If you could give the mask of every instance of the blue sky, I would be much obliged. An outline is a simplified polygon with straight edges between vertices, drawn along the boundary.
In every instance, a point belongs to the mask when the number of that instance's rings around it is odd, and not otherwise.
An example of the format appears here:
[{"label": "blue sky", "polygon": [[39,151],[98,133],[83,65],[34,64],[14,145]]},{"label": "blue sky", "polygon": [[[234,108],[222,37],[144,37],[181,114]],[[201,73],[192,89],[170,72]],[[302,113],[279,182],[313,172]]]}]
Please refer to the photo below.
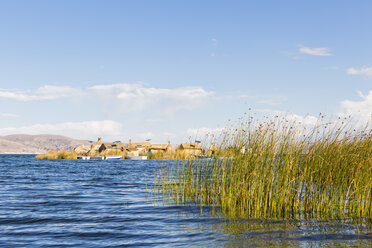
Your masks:
[{"label": "blue sky", "polygon": [[8,1],[2,0],[0,7],[0,135],[15,133],[50,133],[61,134],[76,138],[95,139],[99,135],[108,140],[141,140],[150,138],[155,142],[180,142],[195,134],[195,130],[213,131],[224,126],[229,119],[234,120],[240,117],[251,107],[255,113],[285,113],[306,120],[306,116],[317,116],[320,111],[330,116],[353,114],[357,120],[368,120],[372,111],[372,5],[369,1],[137,1]]}]

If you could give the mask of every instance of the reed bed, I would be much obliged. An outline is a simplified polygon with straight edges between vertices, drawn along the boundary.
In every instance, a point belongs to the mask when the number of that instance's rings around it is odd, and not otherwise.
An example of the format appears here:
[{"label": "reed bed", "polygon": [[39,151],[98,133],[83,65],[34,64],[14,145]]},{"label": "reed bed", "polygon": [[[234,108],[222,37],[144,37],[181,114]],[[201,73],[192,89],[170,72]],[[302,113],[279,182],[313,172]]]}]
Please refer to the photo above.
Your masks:
[{"label": "reed bed", "polygon": [[[150,154],[148,155],[148,159],[167,160],[175,160],[188,159],[192,157],[190,156],[191,155],[185,153],[181,151],[176,151],[173,153],[159,152]],[[195,156],[191,156],[193,157]]]},{"label": "reed bed", "polygon": [[37,159],[77,159],[77,153],[73,151],[50,151],[45,154],[39,154],[34,157]]},{"label": "reed bed", "polygon": [[179,160],[158,171],[157,181],[154,185],[154,190],[163,196],[164,201],[170,204],[194,204],[202,206],[211,206],[227,217],[278,218],[325,218],[372,217],[372,133],[370,124],[357,130],[353,128],[351,124],[345,124],[345,120],[341,120],[331,123],[320,122],[311,129],[303,124],[283,118],[276,117],[261,123],[256,123],[251,119],[226,128],[223,134],[212,141],[218,144],[220,155],[211,160]]}]

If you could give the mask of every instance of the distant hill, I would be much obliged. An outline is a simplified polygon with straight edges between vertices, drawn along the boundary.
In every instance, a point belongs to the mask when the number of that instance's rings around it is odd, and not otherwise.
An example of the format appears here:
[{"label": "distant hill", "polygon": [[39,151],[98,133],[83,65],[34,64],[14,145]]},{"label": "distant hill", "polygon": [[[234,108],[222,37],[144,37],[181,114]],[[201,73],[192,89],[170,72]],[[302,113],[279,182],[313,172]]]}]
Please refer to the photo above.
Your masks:
[{"label": "distant hill", "polygon": [[13,134],[15,135],[0,136],[0,154],[36,154],[45,153],[50,150],[60,151],[63,150],[71,150],[78,146],[82,144],[88,145],[92,144],[86,140],[76,140],[68,137],[57,135],[35,135],[17,134]]}]

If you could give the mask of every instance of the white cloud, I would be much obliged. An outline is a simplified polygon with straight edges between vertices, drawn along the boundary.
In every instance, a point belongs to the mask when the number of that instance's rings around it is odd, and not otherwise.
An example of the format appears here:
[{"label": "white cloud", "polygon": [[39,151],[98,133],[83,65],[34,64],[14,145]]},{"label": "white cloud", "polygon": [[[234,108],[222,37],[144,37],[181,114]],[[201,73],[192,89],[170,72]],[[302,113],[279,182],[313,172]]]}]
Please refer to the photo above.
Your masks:
[{"label": "white cloud", "polygon": [[100,85],[96,85],[89,88],[87,89],[93,90],[99,92],[106,92],[115,93],[125,91],[132,91],[138,88],[142,87],[143,84],[141,83],[127,84],[122,83],[124,84],[116,84]]},{"label": "white cloud", "polygon": [[138,138],[139,136],[141,140],[146,140],[150,139],[150,140],[154,138],[155,134],[152,132],[144,132],[146,133],[142,133],[138,134]]},{"label": "white cloud", "polygon": [[310,115],[303,116],[288,112],[280,111],[282,110],[264,109],[258,109],[257,112],[263,113],[267,114],[272,117],[279,117],[284,118],[284,119],[289,121],[290,122],[294,122],[298,124],[305,125],[315,126],[318,122],[319,120],[317,117]]},{"label": "white cloud", "polygon": [[297,127],[297,130],[300,131],[309,130],[309,131],[322,124],[322,120],[317,117],[307,114],[309,115],[304,116],[293,113],[281,111],[280,110],[264,109],[259,109],[258,112],[263,113],[267,116],[268,116],[270,120],[278,119],[282,124],[289,124]]},{"label": "white cloud", "polygon": [[8,91],[4,89],[0,90],[0,98],[26,102],[31,101],[51,100],[55,99],[76,96],[80,96],[84,94],[81,90],[66,86],[56,86],[46,85],[39,88],[35,92],[29,91],[25,92],[19,91]]},{"label": "white cloud", "polygon": [[[291,126],[295,127],[296,135],[300,136],[310,134],[315,130],[321,131],[335,130],[340,127],[351,128],[357,128],[364,127],[368,122],[371,128],[372,120],[372,90],[365,95],[358,91],[361,100],[355,101],[347,100],[340,102],[340,111],[333,116],[318,116],[308,115],[304,116],[293,113],[281,111],[282,110],[262,109],[258,109],[257,112],[266,114],[264,116],[256,115],[256,121],[252,127],[256,127],[261,123],[266,122],[266,120],[278,120],[277,125],[287,125],[287,127]],[[195,139],[202,140],[202,142],[208,142],[222,139],[219,138],[224,135],[225,132],[229,130],[229,127],[225,128],[213,128],[203,127],[201,128],[191,128],[187,130],[187,135],[189,135],[192,141]],[[348,118],[343,125],[343,119],[339,120],[338,117]],[[236,128],[233,125],[232,128]],[[281,130],[280,128],[276,130]]]},{"label": "white cloud", "polygon": [[169,140],[174,147],[175,149],[175,145],[182,142],[186,142],[185,137],[184,133],[181,134],[181,132],[176,134],[177,133],[166,132],[146,131],[148,132],[137,133],[131,132],[128,137],[128,139],[131,137],[132,141],[139,142],[150,140],[148,141],[154,144],[167,144]]},{"label": "white cloud", "polygon": [[318,123],[319,125],[320,121],[319,118],[316,117],[311,115],[307,115],[304,117],[300,115],[292,114],[288,115],[287,114],[286,118],[288,121],[296,123],[302,125],[306,126],[315,127]]},{"label": "white cloud", "polygon": [[352,117],[354,121],[363,125],[367,122],[371,122],[372,120],[372,91],[369,91],[367,95],[363,95],[360,91],[359,94],[362,99],[360,101],[356,101],[346,100],[341,102],[340,105],[340,109],[339,115],[343,117],[351,116]]},{"label": "white cloud", "polygon": [[220,138],[224,131],[226,131],[226,128],[214,128],[202,127],[200,128],[191,128],[187,129],[187,135],[191,138],[190,142],[193,142],[195,138],[195,140],[200,140],[207,141],[207,142],[216,138]]},{"label": "white cloud", "polygon": [[140,111],[146,109],[150,109],[154,111],[159,110],[166,113],[173,113],[182,110],[191,110],[201,105],[211,97],[215,93],[211,91],[207,91],[200,87],[183,87],[172,89],[168,89],[145,87],[140,82],[135,84],[123,84],[101,85],[97,85],[90,88],[89,89],[95,92],[96,96],[113,103],[111,106],[122,106],[121,110],[124,112]]},{"label": "white cloud", "polygon": [[0,117],[4,117],[15,118],[20,117],[16,114],[6,113],[0,113]]},{"label": "white cloud", "polygon": [[324,47],[318,48],[300,47],[299,50],[300,53],[302,53],[315,56],[330,56],[332,55],[329,48]]},{"label": "white cloud", "polygon": [[372,67],[369,67],[365,66],[359,69],[354,68],[352,67],[347,69],[347,74],[352,75],[359,75],[363,76],[372,77]]},{"label": "white cloud", "polygon": [[73,88],[68,86],[56,86],[46,85],[44,86],[39,88],[36,93],[37,93],[38,96],[41,96],[45,98],[43,99],[53,99],[66,97],[75,96],[80,96],[84,94],[80,89]]},{"label": "white cloud", "polygon": [[324,119],[310,115],[304,116],[299,115],[292,113],[286,113],[282,111],[279,111],[267,109],[258,110],[258,112],[266,113],[270,115],[276,115],[282,117],[291,122],[295,122],[298,124],[305,125],[306,127],[313,128],[320,125],[324,125],[326,123],[333,125],[340,125],[338,117],[345,118],[351,118],[346,123],[349,125],[353,125],[357,127],[365,126],[367,123],[372,124],[372,89],[366,95],[358,91],[361,100],[357,101],[345,100],[339,103],[339,108],[340,110],[332,116],[327,119],[327,117]]},{"label": "white cloud", "polygon": [[201,87],[182,87],[170,89],[164,88],[145,87],[143,83],[134,83],[132,84],[121,84],[97,85],[87,88],[82,89],[65,86],[56,86],[46,85],[34,91],[30,91],[0,90],[0,98],[25,102],[34,101],[51,100],[63,98],[68,98],[73,99],[75,103],[80,101],[84,104],[95,104],[99,101],[99,108],[103,109],[105,113],[113,112],[117,113],[136,112],[148,109],[159,112],[170,114],[182,110],[191,110],[200,106],[208,100],[215,93],[212,91],[207,91]]},{"label": "white cloud", "polygon": [[215,38],[212,38],[211,40],[213,48],[214,47],[216,47],[218,42],[219,41]]},{"label": "white cloud", "polygon": [[102,137],[106,139],[111,140],[122,138],[124,134],[122,124],[111,120],[105,120],[103,121],[96,121],[74,122],[69,122],[54,124],[36,124],[27,126],[15,127],[0,128],[0,135],[16,134],[20,133],[29,134],[55,134],[62,135],[74,138],[95,140],[98,137]]}]

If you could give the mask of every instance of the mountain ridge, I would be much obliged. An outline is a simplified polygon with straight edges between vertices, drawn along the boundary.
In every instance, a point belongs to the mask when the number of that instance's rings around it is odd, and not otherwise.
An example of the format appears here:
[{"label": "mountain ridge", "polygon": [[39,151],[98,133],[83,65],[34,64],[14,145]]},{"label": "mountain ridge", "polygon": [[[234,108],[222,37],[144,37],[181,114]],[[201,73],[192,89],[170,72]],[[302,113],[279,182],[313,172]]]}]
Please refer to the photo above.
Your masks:
[{"label": "mountain ridge", "polygon": [[0,136],[0,154],[39,154],[48,152],[50,150],[60,151],[63,150],[71,150],[80,145],[90,145],[92,141],[74,139],[66,136],[49,134],[30,135],[28,134],[10,134],[12,135]]}]

